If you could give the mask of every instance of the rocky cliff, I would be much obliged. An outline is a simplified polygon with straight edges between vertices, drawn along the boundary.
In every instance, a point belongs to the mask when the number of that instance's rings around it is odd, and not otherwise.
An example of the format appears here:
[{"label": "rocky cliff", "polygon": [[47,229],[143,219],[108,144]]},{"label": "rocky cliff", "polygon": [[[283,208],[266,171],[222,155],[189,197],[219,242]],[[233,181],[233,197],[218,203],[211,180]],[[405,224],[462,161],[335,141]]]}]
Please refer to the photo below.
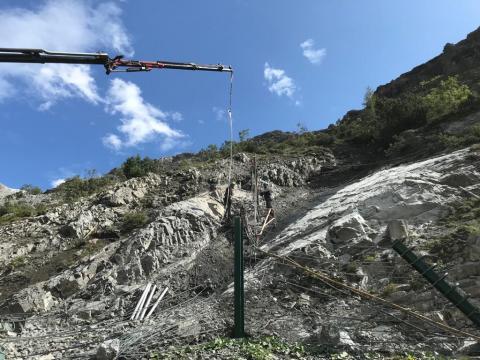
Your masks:
[{"label": "rocky cliff", "polygon": [[[475,195],[480,193],[480,155],[476,150],[465,149],[423,161],[378,169],[359,179],[341,179],[333,186],[318,186],[317,178],[322,176],[322,168],[335,168],[335,160],[331,154],[322,158],[315,157],[259,162],[259,177],[272,185],[276,212],[276,226],[269,226],[257,245],[254,238],[247,243],[246,290],[247,332],[257,337],[274,335],[291,343],[302,343],[320,353],[328,350],[358,356],[374,351],[389,357],[404,352],[454,354],[471,345],[468,338],[459,338],[393,310],[332,288],[264,253],[285,256],[345,283],[410,308],[450,326],[475,332],[470,322],[394,252],[385,240],[385,228],[391,219],[407,220],[411,244],[430,260],[439,262],[476,304],[479,299],[480,267],[478,205]],[[221,197],[225,188],[220,183],[215,190],[201,192],[202,180],[212,173],[196,169],[186,171],[185,189],[197,186],[196,195],[165,201],[165,189],[170,180],[154,174],[126,181],[71,204],[52,205],[43,215],[16,221],[0,226],[1,246],[0,316],[3,330],[1,339],[11,358],[61,359],[87,357],[104,356],[98,353],[112,351],[127,359],[154,351],[166,351],[166,346],[227,335],[232,321],[232,249],[230,227],[222,221],[224,210]],[[147,281],[170,290],[158,311],[148,321],[128,320]],[[234,161],[236,187],[233,199],[234,211],[246,210],[251,222],[252,196],[250,190],[249,155],[243,154]],[[148,221],[130,233],[122,231],[122,219],[133,210],[149,209]],[[458,211],[463,211],[464,222],[458,222]],[[471,216],[463,207],[469,207],[476,215]],[[411,332],[412,326],[423,331]]]},{"label": "rocky cliff", "polygon": [[16,192],[18,190],[11,189],[7,187],[2,184],[0,184],[0,199],[5,197],[6,196],[10,195]]}]

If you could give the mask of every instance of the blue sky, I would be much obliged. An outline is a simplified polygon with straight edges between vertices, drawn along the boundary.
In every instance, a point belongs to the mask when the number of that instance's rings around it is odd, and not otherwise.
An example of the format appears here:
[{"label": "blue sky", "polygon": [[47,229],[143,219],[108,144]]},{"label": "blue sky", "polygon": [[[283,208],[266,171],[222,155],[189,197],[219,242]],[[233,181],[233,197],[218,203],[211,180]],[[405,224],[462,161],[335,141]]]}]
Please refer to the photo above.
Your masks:
[{"label": "blue sky", "polygon": [[[456,43],[480,25],[480,2],[476,0],[329,1],[323,0],[286,1],[282,0],[185,1],[81,1],[69,0],[23,1],[3,0],[0,5],[0,47],[38,47],[62,51],[107,51],[112,55],[122,53],[134,58],[231,64],[235,69],[233,106],[234,132],[249,128],[251,136],[275,129],[292,131],[300,121],[309,129],[321,129],[341,118],[346,111],[360,107],[366,86],[374,88],[439,54],[447,42]],[[0,183],[16,188],[27,183],[49,188],[57,181],[93,169],[103,173],[120,164],[128,156],[138,154],[155,158],[187,151],[196,151],[212,143],[220,145],[228,136],[225,108],[228,100],[228,74],[165,70],[139,73],[105,75],[101,66],[93,67],[0,64]]]}]

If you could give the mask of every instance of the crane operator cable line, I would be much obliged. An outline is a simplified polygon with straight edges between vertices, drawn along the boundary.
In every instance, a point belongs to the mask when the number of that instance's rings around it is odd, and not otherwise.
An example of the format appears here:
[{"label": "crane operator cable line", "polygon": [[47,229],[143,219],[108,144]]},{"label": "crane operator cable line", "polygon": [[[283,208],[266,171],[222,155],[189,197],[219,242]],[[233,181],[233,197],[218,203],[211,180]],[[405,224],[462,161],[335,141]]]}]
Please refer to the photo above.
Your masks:
[{"label": "crane operator cable line", "polygon": [[231,195],[232,176],[233,166],[233,121],[232,108],[233,86],[233,70],[230,74],[229,96],[228,103],[227,113],[230,133],[230,145],[229,149],[230,151],[229,162],[228,175],[227,190],[227,199],[229,199]]}]

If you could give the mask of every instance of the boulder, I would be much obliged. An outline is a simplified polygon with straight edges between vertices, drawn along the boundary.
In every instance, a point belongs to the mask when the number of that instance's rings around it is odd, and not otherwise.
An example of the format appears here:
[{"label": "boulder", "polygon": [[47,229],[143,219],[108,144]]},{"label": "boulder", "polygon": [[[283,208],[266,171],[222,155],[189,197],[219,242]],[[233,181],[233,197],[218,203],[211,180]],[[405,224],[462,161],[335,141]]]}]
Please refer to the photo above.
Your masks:
[{"label": "boulder", "polygon": [[234,155],[234,160],[238,161],[242,163],[246,163],[250,161],[250,159],[247,154],[243,153],[238,153]]},{"label": "boulder", "polygon": [[82,239],[86,237],[94,231],[96,227],[96,220],[94,216],[91,211],[84,211],[79,215],[75,221],[72,221],[65,226],[61,227],[60,231],[61,235],[69,237],[73,237],[77,238]]},{"label": "boulder", "polygon": [[355,243],[361,240],[368,238],[366,230],[368,226],[366,222],[360,214],[356,212],[345,215],[337,220],[333,222],[328,231],[328,239],[334,244],[339,245],[337,244]]},{"label": "boulder", "polygon": [[101,198],[101,202],[106,205],[115,207],[120,206],[124,206],[133,203],[137,200],[143,198],[146,192],[139,190],[134,190],[126,186],[123,186],[116,190],[109,191]]},{"label": "boulder", "polygon": [[111,339],[113,340],[108,340],[102,343],[97,349],[97,351],[95,357],[96,360],[111,360],[116,359],[119,354],[120,350],[120,341],[117,339]]},{"label": "boulder", "polygon": [[470,339],[466,339],[458,350],[457,349],[456,355],[460,355],[459,358],[461,358],[466,355],[469,356],[476,356],[480,355],[480,343],[476,341]]},{"label": "boulder", "polygon": [[65,299],[71,296],[85,287],[90,279],[95,275],[96,268],[97,262],[93,262],[79,270],[68,270],[61,274],[55,277],[48,281],[46,287],[53,293],[60,298]]},{"label": "boulder", "polygon": [[1,307],[1,312],[12,313],[44,312],[50,310],[56,302],[50,291],[45,291],[41,285],[34,285],[20,291],[12,297],[5,303]]},{"label": "boulder", "polygon": [[326,344],[330,346],[354,346],[355,344],[348,333],[345,331],[340,329],[336,326],[331,324],[327,324],[329,325],[322,326],[320,334],[320,342]]}]

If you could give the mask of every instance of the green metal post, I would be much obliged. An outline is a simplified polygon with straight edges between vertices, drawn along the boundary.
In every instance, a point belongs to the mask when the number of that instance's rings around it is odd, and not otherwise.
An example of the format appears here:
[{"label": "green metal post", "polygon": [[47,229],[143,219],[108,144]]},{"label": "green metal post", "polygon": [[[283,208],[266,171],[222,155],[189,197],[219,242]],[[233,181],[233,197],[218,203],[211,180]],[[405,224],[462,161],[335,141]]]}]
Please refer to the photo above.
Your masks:
[{"label": "green metal post", "polygon": [[414,253],[403,243],[401,239],[395,240],[392,246],[394,250],[416,270],[454,305],[461,311],[478,327],[480,327],[480,310],[474,305],[453,286],[448,283],[445,279],[446,275],[441,276],[433,270],[434,266],[429,266],[419,257]]},{"label": "green metal post", "polygon": [[244,338],[244,265],[243,242],[241,218],[235,215],[234,220],[234,244],[235,242],[234,253],[235,262],[234,267],[234,300],[235,312],[234,319],[235,317],[234,336],[236,338]]}]

